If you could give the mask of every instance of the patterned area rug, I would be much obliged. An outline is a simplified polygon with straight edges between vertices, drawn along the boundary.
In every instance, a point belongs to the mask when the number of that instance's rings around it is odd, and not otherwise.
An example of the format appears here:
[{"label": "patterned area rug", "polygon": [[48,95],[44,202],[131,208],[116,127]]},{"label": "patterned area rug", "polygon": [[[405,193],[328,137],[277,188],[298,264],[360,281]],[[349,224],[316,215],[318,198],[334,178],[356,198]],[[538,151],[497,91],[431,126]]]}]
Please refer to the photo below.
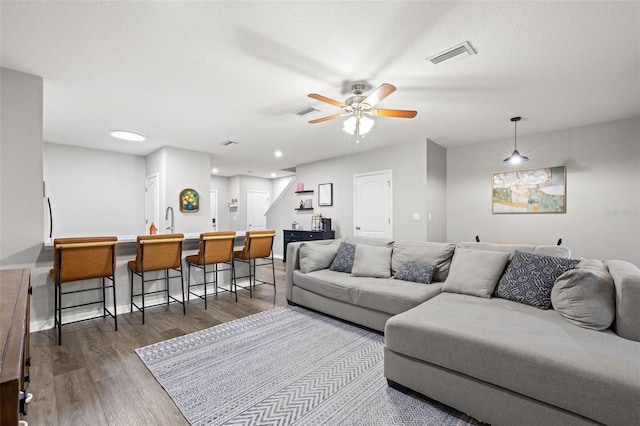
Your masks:
[{"label": "patterned area rug", "polygon": [[138,349],[136,352],[192,425],[369,425],[478,425],[475,420],[450,408],[418,395],[405,394],[388,387],[383,374],[383,336],[299,307],[282,307]]}]

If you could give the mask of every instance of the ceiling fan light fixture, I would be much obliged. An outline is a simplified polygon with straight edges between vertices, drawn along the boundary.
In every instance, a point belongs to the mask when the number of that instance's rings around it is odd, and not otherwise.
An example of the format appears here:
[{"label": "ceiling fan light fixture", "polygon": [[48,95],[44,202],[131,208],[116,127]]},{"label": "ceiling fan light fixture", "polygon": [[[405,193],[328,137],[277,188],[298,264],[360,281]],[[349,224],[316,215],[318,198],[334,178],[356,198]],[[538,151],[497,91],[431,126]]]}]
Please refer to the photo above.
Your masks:
[{"label": "ceiling fan light fixture", "polygon": [[[372,128],[375,121],[365,116],[359,118],[360,121],[359,126],[359,134],[364,135],[368,133]],[[352,116],[343,122],[343,130],[347,133],[354,135],[356,131],[358,117]]]},{"label": "ceiling fan light fixture", "polygon": [[503,160],[504,163],[518,164],[519,163],[528,161],[529,159],[527,156],[520,154],[517,148],[517,122],[521,120],[521,117],[514,117],[510,119],[514,124],[514,150],[512,154]]},{"label": "ceiling fan light fixture", "polygon": [[123,140],[135,142],[141,142],[146,140],[145,134],[135,131],[120,129],[114,129],[110,131],[111,136],[118,139]]}]

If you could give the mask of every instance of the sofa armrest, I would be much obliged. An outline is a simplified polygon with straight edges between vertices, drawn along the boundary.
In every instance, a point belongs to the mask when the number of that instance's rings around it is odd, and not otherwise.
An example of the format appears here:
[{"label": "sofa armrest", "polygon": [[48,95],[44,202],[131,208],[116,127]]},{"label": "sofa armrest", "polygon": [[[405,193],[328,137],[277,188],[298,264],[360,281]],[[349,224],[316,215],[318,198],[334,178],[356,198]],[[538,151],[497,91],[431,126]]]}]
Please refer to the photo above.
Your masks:
[{"label": "sofa armrest", "polygon": [[619,260],[609,260],[605,261],[615,285],[616,295],[616,310],[615,331],[621,337],[636,341],[640,341],[640,269],[630,262]]},{"label": "sofa armrest", "polygon": [[295,270],[300,270],[300,263],[299,254],[300,248],[303,243],[310,244],[327,245],[342,241],[342,239],[326,239],[324,240],[302,241],[296,242],[292,242],[287,245],[287,256],[285,280],[286,286],[286,297],[288,301],[292,301],[293,275]]},{"label": "sofa armrest", "polygon": [[287,257],[285,277],[286,289],[286,299],[290,302],[292,299],[293,275],[295,269],[300,269],[299,254],[299,250],[302,242],[292,242],[287,245]]}]

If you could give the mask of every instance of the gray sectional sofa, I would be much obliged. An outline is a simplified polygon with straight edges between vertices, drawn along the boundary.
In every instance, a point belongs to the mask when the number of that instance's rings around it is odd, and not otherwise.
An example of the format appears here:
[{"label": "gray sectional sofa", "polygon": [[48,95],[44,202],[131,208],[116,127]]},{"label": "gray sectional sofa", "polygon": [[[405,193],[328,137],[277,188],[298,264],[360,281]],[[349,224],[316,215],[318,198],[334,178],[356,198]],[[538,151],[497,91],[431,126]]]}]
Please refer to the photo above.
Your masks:
[{"label": "gray sectional sofa", "polygon": [[[480,243],[447,244],[412,241],[382,241],[348,237],[341,240],[294,243],[287,245],[286,288],[288,301],[385,333],[385,375],[391,386],[402,390],[411,389],[466,413],[481,421],[497,425],[640,424],[640,269],[625,261],[570,260],[570,250],[562,246],[514,245]],[[546,273],[555,268],[549,275],[557,274],[551,292],[526,287],[526,274]],[[417,265],[420,273],[433,272],[430,284],[406,280],[406,271]],[[353,265],[350,273],[339,266],[345,260]],[[524,281],[525,292],[517,288]]]}]

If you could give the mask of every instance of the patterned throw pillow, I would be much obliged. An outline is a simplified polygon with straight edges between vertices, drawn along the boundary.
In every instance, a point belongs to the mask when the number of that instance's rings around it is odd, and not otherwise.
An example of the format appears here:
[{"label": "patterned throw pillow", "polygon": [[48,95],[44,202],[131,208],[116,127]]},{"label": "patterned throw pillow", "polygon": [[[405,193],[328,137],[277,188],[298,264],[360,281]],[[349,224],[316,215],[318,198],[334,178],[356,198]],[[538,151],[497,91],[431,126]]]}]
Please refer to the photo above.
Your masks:
[{"label": "patterned throw pillow", "polygon": [[336,255],[330,267],[330,271],[331,270],[339,272],[351,273],[355,257],[356,245],[343,242],[341,242]]},{"label": "patterned throw pillow", "polygon": [[548,309],[551,305],[551,293],[555,280],[566,271],[575,268],[580,261],[576,259],[561,258],[524,252],[516,251],[509,265],[499,281],[494,296],[533,306],[540,309]]},{"label": "patterned throw pillow", "polygon": [[427,284],[430,284],[434,273],[436,270],[436,265],[431,264],[411,263],[402,263],[394,276],[395,279]]}]

